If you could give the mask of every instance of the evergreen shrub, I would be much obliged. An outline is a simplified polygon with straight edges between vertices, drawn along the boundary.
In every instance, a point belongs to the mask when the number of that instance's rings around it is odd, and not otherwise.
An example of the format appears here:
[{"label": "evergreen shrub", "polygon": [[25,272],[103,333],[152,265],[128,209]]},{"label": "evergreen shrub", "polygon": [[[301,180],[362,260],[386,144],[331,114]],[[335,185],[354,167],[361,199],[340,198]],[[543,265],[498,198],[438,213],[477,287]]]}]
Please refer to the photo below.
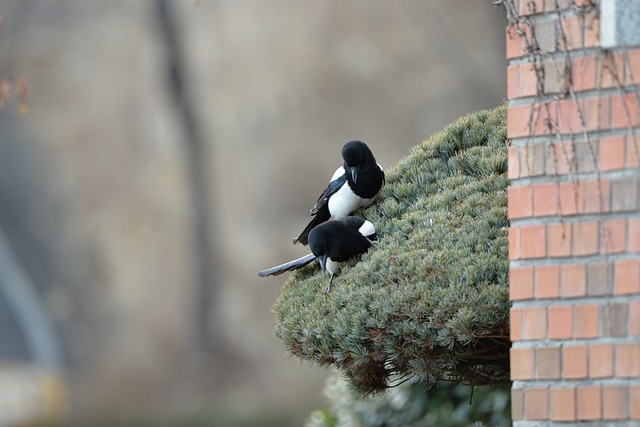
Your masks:
[{"label": "evergreen shrub", "polygon": [[306,421],[303,427],[420,427],[427,426],[452,427],[511,426],[510,387],[506,385],[470,388],[449,382],[439,382],[437,386],[427,390],[423,384],[413,383],[405,383],[382,394],[363,398],[353,395],[344,380],[334,373],[328,378],[324,393],[328,399],[329,406],[325,410],[314,410]]},{"label": "evergreen shrub", "polygon": [[493,110],[479,112],[463,117],[412,150],[410,154],[387,172],[387,183],[372,206],[357,213],[375,224],[380,240],[365,254],[344,264],[330,294],[323,293],[329,277],[314,263],[290,275],[274,307],[276,322],[275,333],[283,342],[288,352],[304,360],[340,369],[353,388],[363,394],[380,392],[404,380],[434,385],[438,380],[450,380],[473,386],[509,382],[509,339],[508,256],[506,107],[502,106]]}]

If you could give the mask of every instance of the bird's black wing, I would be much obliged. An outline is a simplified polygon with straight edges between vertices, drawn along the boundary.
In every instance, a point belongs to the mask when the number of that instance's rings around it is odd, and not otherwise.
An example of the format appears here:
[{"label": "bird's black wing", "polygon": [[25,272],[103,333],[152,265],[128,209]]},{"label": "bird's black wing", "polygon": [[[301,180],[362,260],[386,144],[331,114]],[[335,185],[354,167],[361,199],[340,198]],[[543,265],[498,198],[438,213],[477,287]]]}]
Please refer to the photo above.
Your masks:
[{"label": "bird's black wing", "polygon": [[261,271],[257,274],[261,277],[273,276],[277,276],[284,273],[284,272],[291,271],[301,268],[305,266],[317,258],[313,253],[311,253],[292,261]]},{"label": "bird's black wing", "polygon": [[[318,225],[329,220],[331,217],[328,204],[329,198],[337,192],[341,187],[347,183],[347,179],[343,168],[340,167],[334,174],[333,178],[327,187],[318,199],[314,207],[310,211],[310,215],[315,216],[300,234],[298,237],[293,240],[293,244],[300,243],[306,246],[308,243],[308,235],[311,230]],[[338,175],[341,168],[342,170],[342,174]]]},{"label": "bird's black wing", "polygon": [[334,179],[329,183],[327,187],[318,199],[315,205],[310,211],[310,215],[315,215],[327,204],[330,197],[334,194],[347,182],[347,178],[345,172],[343,174]]},{"label": "bird's black wing", "polygon": [[296,237],[293,241],[294,244],[299,243],[306,245],[308,244],[308,236],[310,231],[318,225],[328,221],[331,217],[327,203],[325,203],[316,213],[311,220],[297,238]]}]

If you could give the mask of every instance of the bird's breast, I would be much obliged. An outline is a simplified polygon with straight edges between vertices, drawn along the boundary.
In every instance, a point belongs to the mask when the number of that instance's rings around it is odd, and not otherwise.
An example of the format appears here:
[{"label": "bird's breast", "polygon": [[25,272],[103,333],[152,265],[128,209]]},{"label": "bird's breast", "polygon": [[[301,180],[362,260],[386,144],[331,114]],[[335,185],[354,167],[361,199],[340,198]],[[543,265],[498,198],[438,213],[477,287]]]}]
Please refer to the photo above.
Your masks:
[{"label": "bird's breast", "polygon": [[346,182],[335,194],[331,196],[328,202],[329,211],[332,218],[339,218],[348,216],[352,213],[364,206],[368,206],[372,200],[362,198],[356,195]]},{"label": "bird's breast", "polygon": [[329,256],[326,260],[325,269],[327,272],[333,275],[338,274],[340,271],[341,263],[339,262],[333,261]]}]

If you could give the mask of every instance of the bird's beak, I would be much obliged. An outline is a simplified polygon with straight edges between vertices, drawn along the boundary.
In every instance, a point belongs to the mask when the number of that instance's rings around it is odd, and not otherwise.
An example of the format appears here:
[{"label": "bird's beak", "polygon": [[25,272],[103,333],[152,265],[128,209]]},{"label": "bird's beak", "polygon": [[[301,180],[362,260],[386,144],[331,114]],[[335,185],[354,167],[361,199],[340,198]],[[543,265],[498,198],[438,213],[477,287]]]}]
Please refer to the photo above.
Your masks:
[{"label": "bird's beak", "polygon": [[324,271],[326,267],[326,255],[322,255],[318,257],[319,263],[320,261],[321,270]]},{"label": "bird's beak", "polygon": [[356,167],[352,167],[351,169],[352,179],[355,184],[357,182],[358,172],[358,168]]}]

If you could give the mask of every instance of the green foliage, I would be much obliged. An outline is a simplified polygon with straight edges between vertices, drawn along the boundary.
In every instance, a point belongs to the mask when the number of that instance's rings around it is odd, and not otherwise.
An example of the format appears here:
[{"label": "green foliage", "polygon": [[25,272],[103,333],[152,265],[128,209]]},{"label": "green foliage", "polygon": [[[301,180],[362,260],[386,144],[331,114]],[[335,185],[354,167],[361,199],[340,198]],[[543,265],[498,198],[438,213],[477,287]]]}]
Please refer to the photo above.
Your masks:
[{"label": "green foliage", "polygon": [[290,275],[274,308],[277,320],[275,333],[284,343],[288,351],[302,359],[323,365],[333,365],[341,369],[354,389],[365,394],[384,391],[394,377],[433,385],[442,378],[470,385],[481,385],[508,381],[509,315],[508,283],[506,110],[504,106],[490,111],[482,111],[459,119],[444,130],[413,149],[409,156],[387,172],[387,183],[374,205],[358,214],[373,222],[381,240],[359,259],[346,263],[330,294],[323,293],[328,277],[319,271],[315,263]]},{"label": "green foliage", "polygon": [[422,385],[414,383],[406,383],[381,395],[364,398],[356,397],[349,391],[345,382],[337,375],[331,375],[327,381],[325,394],[329,400],[329,409],[325,411],[314,411],[305,423],[305,427],[420,427],[427,426],[450,427],[465,427],[475,424],[493,426],[507,426],[511,424],[510,406],[509,402],[510,391],[508,386],[471,388],[451,383],[440,383],[432,389],[427,389]]}]

